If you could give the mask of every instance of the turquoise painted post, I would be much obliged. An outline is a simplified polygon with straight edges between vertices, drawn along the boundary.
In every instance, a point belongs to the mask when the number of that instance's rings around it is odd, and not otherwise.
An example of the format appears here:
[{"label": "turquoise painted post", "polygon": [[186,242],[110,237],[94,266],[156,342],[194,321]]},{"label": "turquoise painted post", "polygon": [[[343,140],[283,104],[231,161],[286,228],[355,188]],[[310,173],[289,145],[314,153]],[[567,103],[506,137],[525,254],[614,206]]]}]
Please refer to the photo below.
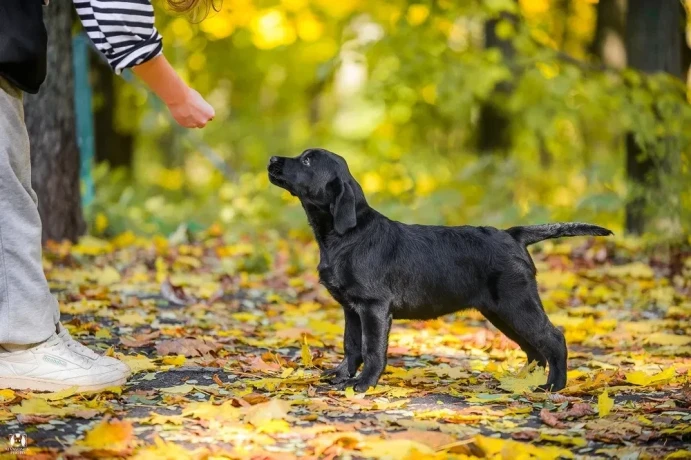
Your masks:
[{"label": "turquoise painted post", "polygon": [[92,170],[95,154],[94,130],[91,87],[89,80],[89,39],[83,32],[73,38],[74,95],[75,101],[77,133],[77,140],[80,153],[80,178],[82,194],[82,206],[86,208],[94,201],[94,184]]}]

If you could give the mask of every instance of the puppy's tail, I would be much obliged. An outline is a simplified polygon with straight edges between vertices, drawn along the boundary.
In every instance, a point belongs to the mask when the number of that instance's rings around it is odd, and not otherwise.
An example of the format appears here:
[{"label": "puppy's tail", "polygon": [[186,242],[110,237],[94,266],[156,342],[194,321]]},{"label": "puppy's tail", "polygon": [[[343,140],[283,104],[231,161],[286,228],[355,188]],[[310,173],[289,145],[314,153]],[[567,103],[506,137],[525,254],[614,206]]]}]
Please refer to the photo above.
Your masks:
[{"label": "puppy's tail", "polygon": [[519,244],[526,246],[548,239],[555,238],[587,235],[600,236],[606,236],[614,234],[610,230],[602,227],[590,224],[573,222],[575,223],[557,223],[528,226],[518,226],[510,228],[506,230]]}]

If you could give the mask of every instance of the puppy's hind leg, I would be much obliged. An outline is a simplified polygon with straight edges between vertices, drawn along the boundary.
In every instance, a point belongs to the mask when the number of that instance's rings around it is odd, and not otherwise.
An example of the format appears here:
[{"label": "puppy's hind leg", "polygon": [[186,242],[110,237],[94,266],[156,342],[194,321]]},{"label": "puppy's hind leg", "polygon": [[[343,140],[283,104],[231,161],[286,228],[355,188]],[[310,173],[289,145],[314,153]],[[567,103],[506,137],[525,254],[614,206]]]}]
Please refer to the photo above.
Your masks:
[{"label": "puppy's hind leg", "polygon": [[343,382],[354,376],[363,361],[362,354],[362,330],[359,315],[351,308],[345,305],[343,308],[345,316],[344,347],[344,359],[337,367],[323,372],[321,377],[329,379],[331,383],[338,384]]},{"label": "puppy's hind leg", "polygon": [[511,340],[517,343],[527,356],[527,365],[536,361],[538,366],[545,368],[547,367],[547,361],[543,355],[527,341],[513,331],[513,329],[506,324],[498,315],[490,312],[483,312],[484,316],[498,329]]},{"label": "puppy's hind leg", "polygon": [[549,364],[548,382],[538,388],[545,390],[558,391],[564,388],[566,384],[567,364],[567,348],[563,334],[550,322],[540,302],[536,286],[533,286],[534,292],[528,292],[500,302],[499,308],[502,314],[503,321],[523,340],[543,356]]}]

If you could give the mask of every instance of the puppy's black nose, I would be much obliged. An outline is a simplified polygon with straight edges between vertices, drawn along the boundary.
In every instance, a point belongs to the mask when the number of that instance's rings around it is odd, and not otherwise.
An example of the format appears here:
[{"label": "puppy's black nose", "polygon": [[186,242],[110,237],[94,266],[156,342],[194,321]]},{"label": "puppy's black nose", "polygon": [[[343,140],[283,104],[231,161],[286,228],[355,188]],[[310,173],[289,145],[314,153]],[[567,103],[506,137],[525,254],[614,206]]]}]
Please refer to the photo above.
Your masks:
[{"label": "puppy's black nose", "polygon": [[278,161],[280,159],[276,156],[272,156],[270,159],[270,164],[272,164]]}]

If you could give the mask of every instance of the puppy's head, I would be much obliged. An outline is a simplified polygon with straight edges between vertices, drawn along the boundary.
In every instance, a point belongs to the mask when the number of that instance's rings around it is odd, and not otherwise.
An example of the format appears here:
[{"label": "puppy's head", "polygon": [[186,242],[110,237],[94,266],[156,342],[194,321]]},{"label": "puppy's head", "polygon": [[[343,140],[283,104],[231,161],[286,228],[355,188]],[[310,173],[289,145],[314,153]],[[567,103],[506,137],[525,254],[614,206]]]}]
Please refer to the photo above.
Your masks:
[{"label": "puppy's head", "polygon": [[285,189],[300,199],[303,204],[311,205],[332,216],[334,229],[341,235],[357,225],[356,209],[359,200],[365,200],[361,189],[350,173],[346,162],[342,157],[326,150],[320,149],[307,149],[299,156],[291,158],[275,156],[271,158],[268,167],[269,179],[273,184]]}]

